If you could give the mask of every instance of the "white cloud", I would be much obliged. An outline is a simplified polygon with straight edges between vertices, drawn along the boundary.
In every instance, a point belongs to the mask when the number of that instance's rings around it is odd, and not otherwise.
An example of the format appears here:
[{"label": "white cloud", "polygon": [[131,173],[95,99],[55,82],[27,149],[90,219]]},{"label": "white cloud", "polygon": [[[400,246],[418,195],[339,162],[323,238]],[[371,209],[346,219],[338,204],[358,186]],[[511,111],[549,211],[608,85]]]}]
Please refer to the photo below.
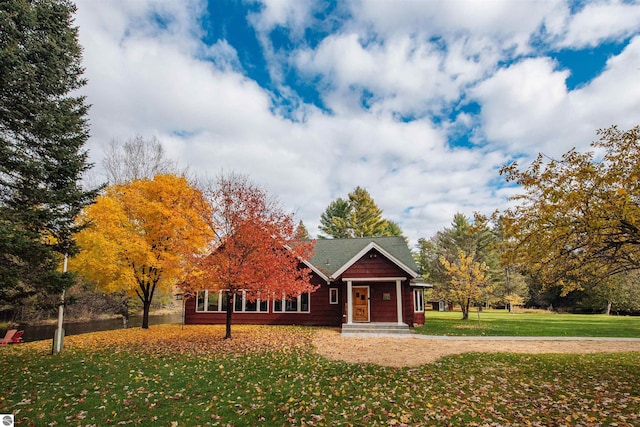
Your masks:
[{"label": "white cloud", "polygon": [[[78,19],[89,85],[84,90],[92,107],[90,113],[92,136],[89,144],[92,160],[100,163],[101,145],[113,137],[125,139],[138,134],[160,138],[170,157],[200,175],[216,176],[222,170],[246,173],[281,199],[283,205],[296,211],[314,234],[322,212],[334,198],[344,197],[358,185],[368,189],[387,217],[398,222],[412,241],[429,236],[450,223],[454,213],[487,213],[504,206],[512,188],[496,189],[497,169],[516,155],[530,156],[539,151],[558,154],[575,145],[585,147],[594,137],[594,129],[616,123],[627,129],[640,115],[640,38],[636,37],[619,56],[610,58],[603,73],[581,88],[569,92],[565,83],[568,72],[530,46],[531,37],[544,24],[549,36],[572,43],[585,43],[623,33],[589,26],[590,5],[572,19],[564,2],[463,1],[421,2],[362,1],[350,4],[352,19],[338,23],[338,29],[312,48],[300,45],[289,51],[274,49],[268,36],[274,28],[283,28],[298,43],[309,25],[318,25],[313,15],[321,2],[269,1],[250,19],[262,44],[269,71],[280,92],[292,95],[295,121],[283,116],[271,93],[243,74],[240,48],[222,39],[209,47],[202,42],[199,24],[205,13],[203,2],[142,1],[99,2],[80,0]],[[320,79],[316,88],[331,113],[301,102],[294,89],[285,85],[284,73],[292,66],[301,72],[298,77]],[[464,112],[436,124],[431,118],[457,103],[479,102],[481,114]],[[469,148],[451,148],[446,140],[448,132],[467,132],[477,145]],[[626,35],[635,28],[625,16],[612,14]],[[593,28],[582,41],[573,35],[580,28]],[[406,123],[397,118],[397,113],[417,118]],[[622,10],[626,5],[614,3],[610,6]]]},{"label": "white cloud", "polygon": [[471,96],[479,101],[482,106],[483,129],[488,139],[498,144],[513,145],[508,149],[513,150],[517,146],[519,150],[530,151],[544,148],[544,144],[556,134],[558,126],[571,112],[566,109],[567,92],[565,82],[569,72],[555,70],[555,65],[551,60],[544,58],[535,58],[525,60],[499,71],[470,91]]},{"label": "white cloud", "polygon": [[352,13],[356,20],[364,26],[370,23],[375,31],[386,38],[399,32],[421,34],[424,38],[441,37],[447,41],[469,35],[478,38],[493,39],[503,50],[514,47],[518,51],[528,51],[529,35],[535,31],[547,16],[553,14],[560,5],[561,1],[527,1],[497,0],[489,2],[482,2],[470,0],[431,1],[409,0],[399,3],[380,0],[365,0],[353,4]]},{"label": "white cloud", "polygon": [[640,62],[640,37],[635,37],[619,56],[610,58],[604,71],[589,84],[571,92],[567,90],[565,80],[568,75],[567,70],[559,71],[551,60],[543,58],[528,59],[499,71],[493,76],[480,84],[469,93],[482,104],[483,131],[488,140],[515,155],[527,154],[531,156],[541,151],[549,155],[558,156],[573,147],[583,150],[589,149],[588,145],[595,137],[595,130],[617,124],[623,128],[629,128],[637,124],[640,107],[640,73],[637,69]]},{"label": "white cloud", "polygon": [[629,4],[631,3],[615,1],[601,1],[586,5],[574,16],[568,19],[561,42],[560,46],[576,48],[592,47],[604,41],[616,40],[628,37],[640,30],[640,3]]}]

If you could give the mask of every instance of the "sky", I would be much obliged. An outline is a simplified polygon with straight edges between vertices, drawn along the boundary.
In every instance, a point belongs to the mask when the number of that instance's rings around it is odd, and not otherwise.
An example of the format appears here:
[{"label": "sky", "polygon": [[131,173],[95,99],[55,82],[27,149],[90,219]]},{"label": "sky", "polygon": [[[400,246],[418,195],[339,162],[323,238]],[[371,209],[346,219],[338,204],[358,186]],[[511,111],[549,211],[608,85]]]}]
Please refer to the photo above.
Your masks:
[{"label": "sky", "polygon": [[88,85],[83,88],[90,110],[91,136],[87,146],[98,180],[105,148],[111,140],[125,141],[137,135],[161,140],[168,157],[198,176],[213,178],[229,171],[244,174],[278,198],[282,206],[303,221],[312,236],[316,236],[321,215],[332,200],[345,197],[358,186],[367,189],[385,217],[398,223],[413,246],[420,237],[428,238],[451,224],[454,214],[490,213],[510,206],[509,197],[519,191],[500,177],[499,168],[516,160],[524,168],[539,152],[555,158],[574,147],[585,152],[597,137],[596,130],[615,125],[624,130],[640,124],[640,1],[418,0],[254,0],[78,0],[76,17]]}]

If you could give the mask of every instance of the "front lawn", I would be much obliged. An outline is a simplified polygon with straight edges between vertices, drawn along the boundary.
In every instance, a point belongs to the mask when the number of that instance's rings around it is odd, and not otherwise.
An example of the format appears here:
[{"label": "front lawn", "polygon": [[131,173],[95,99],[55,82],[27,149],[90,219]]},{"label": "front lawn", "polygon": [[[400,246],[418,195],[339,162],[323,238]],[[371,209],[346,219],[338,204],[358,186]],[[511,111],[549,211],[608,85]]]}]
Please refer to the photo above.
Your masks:
[{"label": "front lawn", "polygon": [[418,333],[429,335],[467,336],[536,336],[581,337],[625,337],[640,338],[640,317],[622,316],[562,314],[538,312],[530,313],[513,313],[492,310],[480,312],[480,322],[478,323],[476,312],[471,312],[469,320],[461,321],[461,312],[447,312],[425,311],[425,325],[414,329]]},{"label": "front lawn", "polygon": [[640,425],[640,369],[640,353],[569,355],[466,354],[443,358],[434,363],[414,368],[389,368],[330,361],[312,352],[312,328],[234,326],[235,339],[223,341],[223,326],[154,326],[148,331],[139,330],[114,331],[66,337],[64,353],[54,356],[49,355],[50,342],[38,342],[0,348],[0,362],[3,368],[3,391],[0,395],[0,413],[15,413],[17,425],[60,426],[156,425],[161,426],[361,426],[482,425]]}]

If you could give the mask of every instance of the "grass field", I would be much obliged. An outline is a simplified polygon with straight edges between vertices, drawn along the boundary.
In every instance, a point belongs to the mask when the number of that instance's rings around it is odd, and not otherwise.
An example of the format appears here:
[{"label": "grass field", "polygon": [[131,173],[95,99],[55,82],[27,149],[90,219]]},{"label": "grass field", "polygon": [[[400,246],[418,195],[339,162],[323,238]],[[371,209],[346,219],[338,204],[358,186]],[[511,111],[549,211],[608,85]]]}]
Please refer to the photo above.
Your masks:
[{"label": "grass field", "polygon": [[431,335],[466,336],[534,336],[603,337],[627,337],[640,338],[640,317],[595,315],[558,314],[542,312],[524,313],[509,313],[505,311],[484,311],[480,313],[480,322],[478,323],[476,311],[471,313],[468,321],[461,321],[461,312],[449,312],[425,311],[425,325],[414,329],[417,333]]},{"label": "grass field", "polygon": [[415,368],[389,368],[329,361],[313,353],[311,341],[314,330],[309,328],[281,327],[233,326],[234,340],[222,340],[223,328],[218,326],[190,326],[182,330],[176,324],[143,330],[112,331],[66,337],[64,353],[53,356],[49,354],[50,342],[39,342],[0,348],[0,361],[3,373],[0,413],[15,413],[17,425],[60,426],[156,425],[161,426],[425,426],[534,425],[629,426],[640,425],[640,353],[569,355],[468,354],[449,357]]}]

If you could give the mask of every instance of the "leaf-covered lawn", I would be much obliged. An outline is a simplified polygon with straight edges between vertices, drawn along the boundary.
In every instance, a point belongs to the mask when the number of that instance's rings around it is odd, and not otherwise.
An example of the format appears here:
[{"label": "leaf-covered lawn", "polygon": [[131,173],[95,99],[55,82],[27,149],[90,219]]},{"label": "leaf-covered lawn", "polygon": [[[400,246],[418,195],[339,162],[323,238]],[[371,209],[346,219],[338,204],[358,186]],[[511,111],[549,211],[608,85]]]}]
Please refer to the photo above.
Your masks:
[{"label": "leaf-covered lawn", "polygon": [[480,312],[480,322],[477,321],[477,312],[471,312],[469,320],[461,321],[462,312],[425,311],[425,325],[415,328],[416,332],[428,335],[470,336],[539,336],[598,337],[623,337],[640,338],[640,316],[613,316],[590,314],[586,315],[572,314],[542,313],[509,313],[505,311],[492,310]]},{"label": "leaf-covered lawn", "polygon": [[306,426],[534,425],[631,426],[640,425],[640,353],[580,355],[561,355],[469,354],[443,358],[432,364],[401,369],[333,362],[313,353],[311,344],[314,328],[234,326],[234,340],[222,341],[223,329],[217,326],[158,326],[146,331],[140,329],[106,332],[66,337],[64,353],[50,356],[50,341],[0,348],[0,359],[3,369],[3,392],[0,398],[0,413],[15,413],[18,425],[57,425],[88,426],[129,425],[190,426],[207,425],[234,426]]}]

